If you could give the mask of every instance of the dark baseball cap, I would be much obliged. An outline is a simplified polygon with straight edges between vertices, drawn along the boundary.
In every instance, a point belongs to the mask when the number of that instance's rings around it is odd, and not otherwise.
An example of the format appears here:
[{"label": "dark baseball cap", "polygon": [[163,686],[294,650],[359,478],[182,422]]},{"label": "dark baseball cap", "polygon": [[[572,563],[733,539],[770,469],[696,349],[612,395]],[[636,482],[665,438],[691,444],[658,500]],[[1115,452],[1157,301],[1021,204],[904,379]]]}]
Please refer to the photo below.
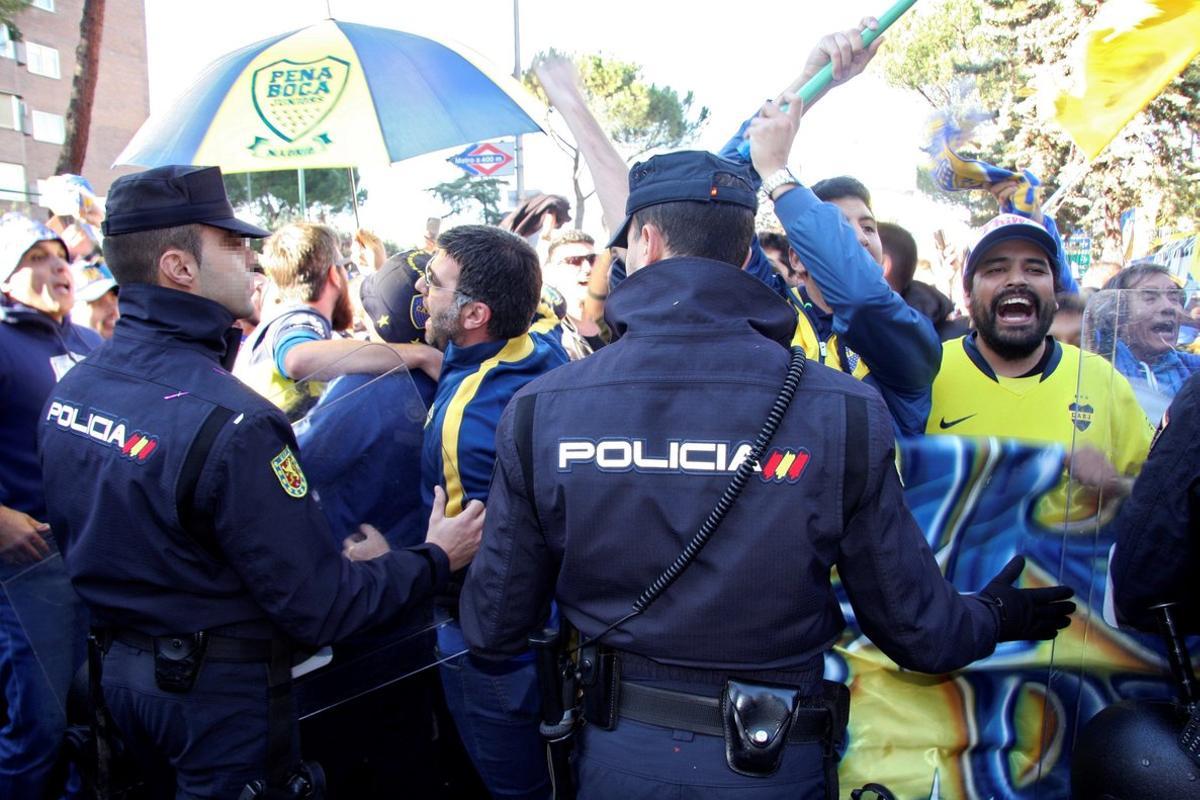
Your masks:
[{"label": "dark baseball cap", "polygon": [[749,167],[703,151],[680,151],[656,156],[634,165],[629,172],[629,194],[626,206],[626,218],[609,243],[607,247],[626,247],[632,216],[638,211],[654,205],[679,201],[718,202],[743,206],[753,211],[757,211],[757,197]]},{"label": "dark baseball cap", "polygon": [[202,224],[222,229],[250,238],[264,238],[270,235],[267,231],[237,219],[227,196],[219,168],[173,165],[156,168],[118,178],[112,185],[106,200],[106,216],[102,225],[104,235],[117,235],[194,224]]},{"label": "dark baseball cap", "polygon": [[1016,214],[1006,213],[996,216],[976,231],[976,238],[968,253],[966,265],[963,274],[964,286],[969,289],[970,281],[979,263],[995,246],[1007,241],[1018,240],[1027,241],[1044,251],[1054,271],[1055,281],[1057,285],[1059,267],[1056,241],[1044,226],[1026,217]]},{"label": "dark baseball cap", "polygon": [[400,344],[423,341],[427,318],[422,295],[415,290],[415,284],[424,271],[432,255],[422,250],[410,250],[390,257],[379,270],[365,277],[360,286],[360,297],[363,308],[368,314],[379,337],[386,342]]}]

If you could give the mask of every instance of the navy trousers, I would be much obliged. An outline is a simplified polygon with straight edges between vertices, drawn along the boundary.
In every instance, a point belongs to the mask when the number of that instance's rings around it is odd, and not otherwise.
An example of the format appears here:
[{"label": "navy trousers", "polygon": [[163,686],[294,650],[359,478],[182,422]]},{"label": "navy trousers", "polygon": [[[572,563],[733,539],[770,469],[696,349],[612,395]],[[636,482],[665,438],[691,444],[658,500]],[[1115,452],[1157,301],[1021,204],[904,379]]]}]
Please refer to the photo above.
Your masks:
[{"label": "navy trousers", "polygon": [[576,754],[578,800],[825,800],[826,781],[822,747],[819,743],[788,744],[779,770],[770,777],[746,777],[733,772],[726,764],[724,738],[674,730],[622,719],[611,732],[584,725]]},{"label": "navy trousers", "polygon": [[[158,689],[154,678],[154,654],[114,641],[102,665],[104,693],[115,723],[147,774],[160,786],[173,770],[174,796],[179,800],[236,798],[248,782],[266,777],[268,732],[268,667],[266,663],[231,663],[208,660],[202,666],[192,690],[183,694]],[[293,720],[292,733],[294,756],[298,759],[298,732]],[[163,786],[154,796],[170,796],[171,789]]]}]

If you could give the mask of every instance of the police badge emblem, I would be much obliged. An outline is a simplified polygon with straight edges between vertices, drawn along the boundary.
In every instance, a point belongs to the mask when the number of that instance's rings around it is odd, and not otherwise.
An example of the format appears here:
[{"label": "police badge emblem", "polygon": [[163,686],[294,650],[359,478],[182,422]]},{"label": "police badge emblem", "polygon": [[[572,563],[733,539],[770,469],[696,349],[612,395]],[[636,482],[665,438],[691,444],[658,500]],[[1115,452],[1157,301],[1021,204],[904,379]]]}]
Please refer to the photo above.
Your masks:
[{"label": "police badge emblem", "polygon": [[287,494],[296,498],[303,498],[307,493],[308,486],[307,480],[300,467],[298,460],[292,452],[286,445],[283,450],[271,460],[271,466],[282,487]]}]

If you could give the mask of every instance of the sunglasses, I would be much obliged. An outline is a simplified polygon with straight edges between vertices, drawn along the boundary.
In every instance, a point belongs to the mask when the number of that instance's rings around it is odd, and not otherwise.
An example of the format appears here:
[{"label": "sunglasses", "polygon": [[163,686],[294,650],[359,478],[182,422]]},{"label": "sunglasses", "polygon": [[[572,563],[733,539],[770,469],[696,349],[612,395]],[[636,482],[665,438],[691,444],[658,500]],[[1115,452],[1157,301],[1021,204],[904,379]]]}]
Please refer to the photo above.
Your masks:
[{"label": "sunglasses", "polygon": [[585,263],[593,266],[597,256],[593,252],[593,254],[570,256],[563,257],[563,262],[574,267],[581,267]]}]

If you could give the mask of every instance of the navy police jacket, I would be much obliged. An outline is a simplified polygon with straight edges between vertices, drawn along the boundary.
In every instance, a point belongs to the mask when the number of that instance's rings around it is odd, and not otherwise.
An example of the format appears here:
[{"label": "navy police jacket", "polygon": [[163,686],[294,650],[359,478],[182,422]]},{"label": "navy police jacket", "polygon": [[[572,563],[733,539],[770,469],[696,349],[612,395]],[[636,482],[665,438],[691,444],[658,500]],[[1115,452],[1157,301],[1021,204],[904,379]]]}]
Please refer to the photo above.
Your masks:
[{"label": "navy police jacket", "polygon": [[[768,287],[730,265],[698,258],[676,258],[654,264],[627,278],[610,297],[607,313],[622,335],[618,341],[583,360],[567,364],[528,384],[506,408],[497,432],[497,455],[482,546],[470,568],[460,605],[464,635],[476,655],[498,659],[521,651],[550,599],[585,636],[594,636],[628,612],[634,599],[673,561],[707,516],[761,428],[784,379],[795,322],[794,311]],[[874,388],[812,361],[758,471],[695,563],[647,611],[602,639],[614,648],[672,667],[733,672],[779,671],[819,679],[823,655],[843,630],[844,619],[830,582],[835,565],[864,631],[898,664],[928,672],[945,672],[993,652],[998,620],[990,606],[947,583],[905,505],[893,460],[893,434],[889,411]],[[519,413],[528,413],[532,403],[528,442],[516,434]],[[532,485],[526,482],[520,453],[527,453]]]},{"label": "navy police jacket", "polygon": [[[304,645],[321,645],[393,616],[432,594],[448,577],[448,559],[436,545],[393,551],[374,561],[352,563],[342,557],[304,476],[292,431],[281,412],[226,371],[238,338],[228,336],[233,316],[216,302],[185,293],[143,284],[121,288],[121,318],[111,339],[59,382],[43,412],[38,440],[50,518],[73,585],[99,621],[157,635],[212,631],[245,636],[285,635]],[[208,451],[189,460],[193,446]],[[207,446],[196,444],[202,436],[212,436]]]}]

